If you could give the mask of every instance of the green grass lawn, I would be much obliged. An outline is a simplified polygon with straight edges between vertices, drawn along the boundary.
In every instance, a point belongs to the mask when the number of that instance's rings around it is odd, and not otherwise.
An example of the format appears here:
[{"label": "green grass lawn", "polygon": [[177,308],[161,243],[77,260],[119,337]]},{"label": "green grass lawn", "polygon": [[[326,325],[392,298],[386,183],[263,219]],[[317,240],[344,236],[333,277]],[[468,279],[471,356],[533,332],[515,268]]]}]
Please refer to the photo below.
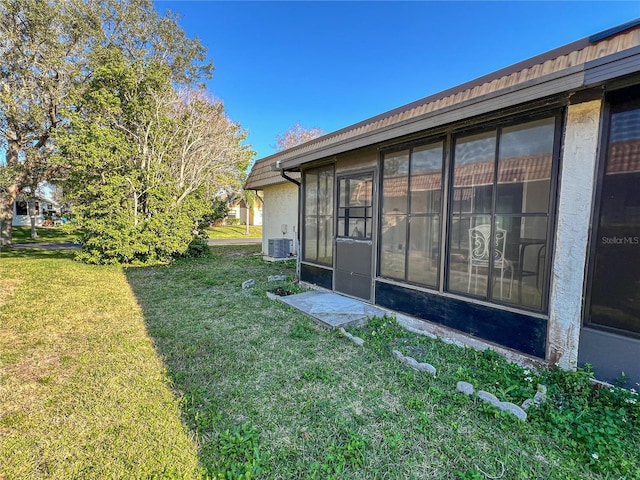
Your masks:
[{"label": "green grass lawn", "polygon": [[[620,404],[583,402],[587,395],[601,395],[579,376],[536,376],[492,354],[463,349],[401,330],[390,320],[375,320],[367,327],[354,331],[367,341],[362,348],[281,303],[268,300],[264,292],[277,286],[296,290],[291,281],[267,283],[267,275],[285,274],[292,280],[296,267],[290,262],[271,264],[261,261],[259,246],[214,247],[214,258],[178,262],[168,267],[140,268],[100,267],[75,264],[67,254],[41,251],[0,253],[0,351],[2,355],[0,410],[0,478],[158,478],[367,479],[485,479],[579,479],[640,478],[638,408],[634,403],[623,413]],[[471,380],[479,387],[515,401],[532,395],[540,379],[564,382],[562,388],[549,384],[550,402],[524,422],[455,391],[456,380]],[[437,366],[437,377],[413,371],[390,356],[394,347]],[[255,287],[243,291],[240,284],[251,277],[257,281]],[[609,411],[610,421],[594,421],[597,414]]]},{"label": "green grass lawn", "polygon": [[249,235],[246,235],[246,226],[242,225],[224,225],[226,226],[211,227],[207,229],[209,239],[232,239],[255,238],[261,238],[262,234],[262,226],[249,226]]},{"label": "green grass lawn", "polygon": [[14,244],[31,243],[38,243],[42,242],[53,243],[77,242],[79,231],[75,230],[71,231],[62,227],[36,227],[38,238],[33,240],[31,237],[31,231],[30,227],[14,226],[12,229],[12,239]]},{"label": "green grass lawn", "polygon": [[176,473],[176,478],[196,478],[200,473],[197,442],[182,420],[180,398],[174,395],[171,381],[148,333],[145,321],[122,268],[88,266],[72,261],[72,254],[35,250],[0,253],[0,479],[45,479],[164,478]]}]

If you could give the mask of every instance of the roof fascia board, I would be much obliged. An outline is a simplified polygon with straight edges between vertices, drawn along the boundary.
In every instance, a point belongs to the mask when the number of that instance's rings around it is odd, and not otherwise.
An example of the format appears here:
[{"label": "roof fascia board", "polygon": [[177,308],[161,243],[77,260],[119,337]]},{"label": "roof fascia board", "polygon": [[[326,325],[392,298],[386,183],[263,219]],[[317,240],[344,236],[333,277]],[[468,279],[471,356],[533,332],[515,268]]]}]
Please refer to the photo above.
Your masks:
[{"label": "roof fascia board", "polygon": [[[514,73],[543,63],[553,59],[587,47],[592,43],[588,37],[538,55],[464,83],[404,105],[369,118],[328,134],[330,136],[338,135],[344,132],[355,129],[432,102],[484,84]],[[320,137],[311,141],[319,140],[324,137]]]},{"label": "roof fascia board", "polygon": [[262,189],[262,187],[288,183],[288,181],[284,180],[278,172],[277,178],[270,178],[263,181],[258,180],[249,182],[248,180],[245,184],[245,189]]},{"label": "roof fascia board", "polygon": [[[587,37],[538,55],[464,83],[385,112],[332,132],[297,146],[297,148],[303,147],[308,143],[317,142],[329,137],[333,137],[368,125],[440,99],[447,97],[492,81],[497,79],[556,58],[587,47],[591,44],[591,37]],[[277,152],[259,161],[266,161],[280,157],[283,152]],[[299,157],[294,155],[291,159],[283,160],[283,166]],[[343,142],[338,142],[330,145],[338,145]],[[306,154],[302,153],[301,158]]]},{"label": "roof fascia board", "polygon": [[589,42],[594,43],[599,41],[610,37],[640,25],[640,18],[638,18],[617,26],[616,26],[588,37]]},{"label": "roof fascia board", "polygon": [[620,77],[629,74],[640,72],[640,45],[626,50],[598,59],[585,63],[585,86],[592,86],[598,83]]},{"label": "roof fascia board", "polygon": [[324,148],[312,151],[283,161],[282,165],[286,169],[297,167],[304,163],[339,154],[351,150],[387,141],[392,139],[430,129],[509,107],[580,88],[584,86],[584,65],[581,64],[509,87],[477,97],[434,111],[412,118],[354,137],[332,144]]},{"label": "roof fascia board", "polygon": [[262,190],[266,187],[274,186],[277,185],[287,183],[286,181],[278,181],[274,182],[256,182],[246,183],[244,187],[242,187],[246,190],[248,189],[251,190]]}]

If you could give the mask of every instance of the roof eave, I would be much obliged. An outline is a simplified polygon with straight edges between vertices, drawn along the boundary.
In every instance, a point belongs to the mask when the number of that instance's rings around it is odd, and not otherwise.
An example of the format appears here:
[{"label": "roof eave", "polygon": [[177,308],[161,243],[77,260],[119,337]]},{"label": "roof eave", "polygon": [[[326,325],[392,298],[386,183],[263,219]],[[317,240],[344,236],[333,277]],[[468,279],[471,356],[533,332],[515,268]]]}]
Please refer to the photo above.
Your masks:
[{"label": "roof eave", "polygon": [[282,161],[283,169],[292,169],[306,163],[385,141],[442,126],[458,121],[534,100],[581,88],[584,84],[584,65],[580,65],[511,87],[493,92],[392,124],[310,151],[294,156]]},{"label": "roof eave", "polygon": [[[311,162],[363,147],[380,143],[422,131],[439,127],[468,118],[493,112],[560,94],[568,94],[586,88],[590,88],[609,80],[631,74],[640,72],[640,45],[587,63],[577,65],[506,88],[485,94],[462,102],[372,130],[356,136],[292,156],[281,161],[281,166],[286,170],[294,169],[305,163]],[[275,162],[281,154],[275,154],[267,158]]]}]

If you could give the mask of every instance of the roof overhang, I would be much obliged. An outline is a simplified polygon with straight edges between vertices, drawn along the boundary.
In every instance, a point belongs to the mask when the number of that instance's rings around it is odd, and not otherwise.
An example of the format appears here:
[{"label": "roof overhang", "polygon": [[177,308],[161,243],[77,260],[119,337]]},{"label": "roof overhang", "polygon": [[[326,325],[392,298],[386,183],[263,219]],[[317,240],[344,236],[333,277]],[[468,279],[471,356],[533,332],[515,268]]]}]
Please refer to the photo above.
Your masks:
[{"label": "roof overhang", "polygon": [[628,50],[519,84],[515,86],[494,92],[387,126],[315,149],[280,161],[281,169],[294,169],[303,164],[363,147],[388,141],[395,138],[402,137],[496,111],[500,111],[518,105],[594,87],[609,80],[630,74],[640,72],[640,46]]},{"label": "roof overhang", "polygon": [[[577,92],[603,85],[609,81],[640,72],[640,19],[540,55],[459,86],[387,112],[290,149],[259,160],[270,165],[278,163],[280,169],[287,171],[298,170],[301,165],[320,160],[363,147],[382,144],[400,138],[496,112],[504,112],[516,107],[529,105],[533,108],[565,99]],[[546,67],[556,61],[556,66]]]}]

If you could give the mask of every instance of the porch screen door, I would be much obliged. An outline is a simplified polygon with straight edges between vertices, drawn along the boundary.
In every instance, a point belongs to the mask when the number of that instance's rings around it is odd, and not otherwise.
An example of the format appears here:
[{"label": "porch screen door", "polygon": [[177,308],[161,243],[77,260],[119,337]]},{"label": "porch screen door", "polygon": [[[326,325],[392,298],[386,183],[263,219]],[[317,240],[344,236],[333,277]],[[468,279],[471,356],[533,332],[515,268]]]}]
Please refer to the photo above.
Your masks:
[{"label": "porch screen door", "polygon": [[338,177],[338,213],[336,239],[336,253],[334,285],[334,289],[338,292],[365,300],[371,301],[372,279],[373,225],[374,193],[373,188],[374,176],[373,171]]}]

